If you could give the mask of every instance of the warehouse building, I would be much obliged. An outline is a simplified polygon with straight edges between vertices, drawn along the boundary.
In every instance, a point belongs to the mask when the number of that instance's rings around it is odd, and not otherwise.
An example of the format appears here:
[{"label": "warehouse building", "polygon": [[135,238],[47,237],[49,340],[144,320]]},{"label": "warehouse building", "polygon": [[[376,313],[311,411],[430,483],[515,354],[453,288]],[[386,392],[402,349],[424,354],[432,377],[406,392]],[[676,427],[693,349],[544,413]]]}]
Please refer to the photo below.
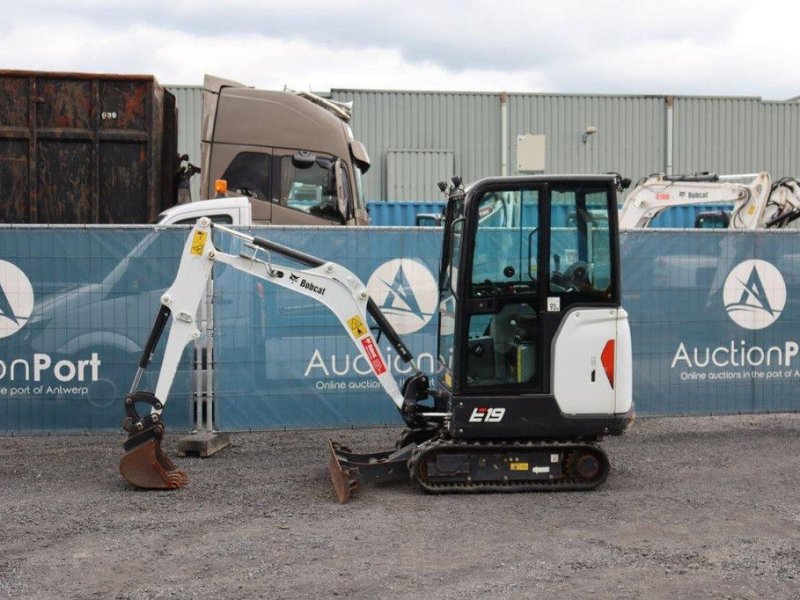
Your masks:
[{"label": "warehouse building", "polygon": [[[329,96],[337,101],[353,101],[353,132],[365,145],[374,164],[364,180],[367,199],[393,201],[406,200],[421,201],[441,199],[434,183],[457,173],[467,182],[486,176],[531,172],[594,173],[616,171],[635,180],[654,172],[681,173],[708,171],[723,173],[746,173],[765,170],[778,177],[800,174],[800,101],[766,101],[756,97],[713,97],[626,95],[525,94],[332,89]],[[199,155],[201,88],[193,86],[171,86],[180,110],[179,147],[197,161]]]}]

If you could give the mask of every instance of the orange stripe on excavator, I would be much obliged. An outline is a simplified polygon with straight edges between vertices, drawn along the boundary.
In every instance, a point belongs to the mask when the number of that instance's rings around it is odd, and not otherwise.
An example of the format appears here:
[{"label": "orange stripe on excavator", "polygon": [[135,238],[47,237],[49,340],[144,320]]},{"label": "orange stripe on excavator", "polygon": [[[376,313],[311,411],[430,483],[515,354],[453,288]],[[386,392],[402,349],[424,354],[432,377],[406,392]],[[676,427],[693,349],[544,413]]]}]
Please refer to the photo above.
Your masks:
[{"label": "orange stripe on excavator", "polygon": [[613,339],[607,341],[601,355],[601,362],[613,390],[614,387],[614,378],[615,356],[615,342]]}]

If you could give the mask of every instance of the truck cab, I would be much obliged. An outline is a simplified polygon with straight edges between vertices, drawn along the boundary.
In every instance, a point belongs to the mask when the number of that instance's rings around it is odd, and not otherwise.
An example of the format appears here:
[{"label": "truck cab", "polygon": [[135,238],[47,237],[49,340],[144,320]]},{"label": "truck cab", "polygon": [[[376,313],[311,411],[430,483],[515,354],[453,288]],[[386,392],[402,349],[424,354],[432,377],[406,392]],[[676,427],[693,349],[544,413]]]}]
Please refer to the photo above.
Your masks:
[{"label": "truck cab", "polygon": [[207,75],[204,80],[201,149],[201,199],[215,198],[215,181],[224,179],[230,192],[250,199],[253,224],[302,225],[368,225],[369,220],[360,179],[371,165],[364,145],[354,139],[349,124],[349,106],[333,102],[310,93],[281,92],[252,89],[239,83]]},{"label": "truck cab", "polygon": [[251,200],[247,197],[240,196],[236,197],[228,197],[184,204],[174,206],[160,213],[157,223],[161,225],[194,225],[198,219],[205,216],[217,223],[239,226],[249,226],[253,225]]}]

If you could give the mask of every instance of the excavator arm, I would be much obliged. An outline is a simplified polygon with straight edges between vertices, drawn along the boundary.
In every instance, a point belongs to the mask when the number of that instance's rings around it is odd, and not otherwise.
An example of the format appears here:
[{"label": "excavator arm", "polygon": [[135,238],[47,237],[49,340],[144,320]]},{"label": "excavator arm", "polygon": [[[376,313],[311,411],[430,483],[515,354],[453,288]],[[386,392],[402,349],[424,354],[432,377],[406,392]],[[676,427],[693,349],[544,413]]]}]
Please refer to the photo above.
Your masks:
[{"label": "excavator arm", "polygon": [[785,177],[772,183],[768,173],[762,172],[757,174],[737,175],[699,175],[677,176],[654,175],[641,180],[628,196],[620,213],[620,229],[647,228],[654,218],[665,209],[678,206],[707,205],[732,205],[729,228],[736,229],[776,228],[800,228],[800,183],[792,177]]},{"label": "excavator arm", "polygon": [[[772,188],[768,173],[762,172],[758,174],[714,176],[674,176],[654,175],[640,181],[629,194],[620,213],[619,224],[620,229],[645,228],[661,212],[670,207],[700,205],[734,205],[731,220],[731,227],[739,229],[752,229],[763,226],[761,219],[767,205]],[[747,179],[747,183],[736,182]]]},{"label": "excavator arm", "polygon": [[[349,270],[333,262],[328,262],[267,240],[212,223],[205,217],[198,220],[185,244],[175,281],[161,297],[161,305],[142,354],[130,392],[125,399],[126,417],[122,427],[129,433],[125,446],[126,453],[120,464],[120,471],[124,478],[138,487],[150,489],[170,489],[184,486],[189,480],[163,452],[160,445],[164,432],[161,414],[167,402],[183,350],[187,343],[200,336],[195,317],[215,263],[222,263],[255,277],[306,296],[328,307],[337,318],[356,347],[371,367],[373,373],[409,425],[420,418],[440,416],[435,413],[418,412],[416,401],[427,387],[427,378],[415,368],[415,385],[406,384],[401,392],[382,355],[367,322],[369,313],[404,362],[410,362],[413,357],[385,317],[370,298],[363,282]],[[172,321],[154,393],[138,390],[141,380],[170,317]],[[220,251],[212,244],[211,229],[242,239],[248,252],[235,255]],[[272,263],[273,252],[310,267],[299,269]],[[144,404],[149,408],[148,414],[140,414],[136,406]]]}]

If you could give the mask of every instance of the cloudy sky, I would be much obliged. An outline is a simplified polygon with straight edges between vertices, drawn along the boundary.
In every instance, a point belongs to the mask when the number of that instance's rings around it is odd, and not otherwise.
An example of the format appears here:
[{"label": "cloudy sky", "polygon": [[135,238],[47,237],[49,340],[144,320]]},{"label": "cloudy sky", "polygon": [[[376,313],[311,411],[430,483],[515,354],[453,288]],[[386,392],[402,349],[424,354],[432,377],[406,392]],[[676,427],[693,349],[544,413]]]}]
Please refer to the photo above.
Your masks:
[{"label": "cloudy sky", "polygon": [[318,0],[70,0],[62,2],[39,0],[13,0],[3,3],[4,33],[0,51],[0,68],[155,74],[163,84],[200,84],[205,72],[276,90],[286,85],[298,89],[363,88],[473,90],[540,92],[749,95],[781,100],[800,95],[800,44],[797,40],[800,2],[769,0],[609,0],[516,1]]}]

